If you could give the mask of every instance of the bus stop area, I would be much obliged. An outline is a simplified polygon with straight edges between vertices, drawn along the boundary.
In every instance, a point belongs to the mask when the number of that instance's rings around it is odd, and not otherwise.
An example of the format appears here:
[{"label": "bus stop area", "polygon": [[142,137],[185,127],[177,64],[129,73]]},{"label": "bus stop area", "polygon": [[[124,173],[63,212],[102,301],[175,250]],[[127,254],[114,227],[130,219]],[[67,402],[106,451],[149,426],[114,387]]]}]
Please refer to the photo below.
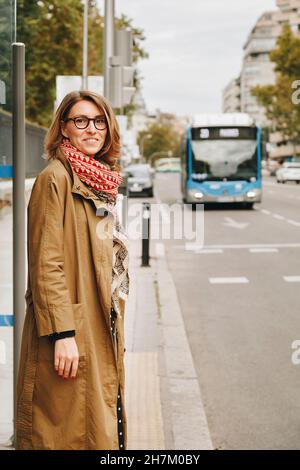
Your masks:
[{"label": "bus stop area", "polygon": [[[154,241],[150,242],[150,266],[141,266],[141,240],[130,240],[130,293],[126,309],[125,326],[125,337],[126,405],[128,428],[128,450],[145,450],[212,449],[205,415],[201,403],[201,396],[191,354],[184,327],[175,287],[164,257],[162,244]],[[0,311],[5,313],[0,317],[0,380],[2,385],[0,391],[0,439],[1,449],[10,449],[9,442],[13,432],[13,372],[12,283],[7,282],[12,279],[12,239],[11,235],[12,223],[11,208],[7,207],[1,211],[0,224],[0,257],[1,263],[0,284],[1,288]],[[25,180],[29,192],[34,180]],[[6,182],[6,195],[8,190]]]}]

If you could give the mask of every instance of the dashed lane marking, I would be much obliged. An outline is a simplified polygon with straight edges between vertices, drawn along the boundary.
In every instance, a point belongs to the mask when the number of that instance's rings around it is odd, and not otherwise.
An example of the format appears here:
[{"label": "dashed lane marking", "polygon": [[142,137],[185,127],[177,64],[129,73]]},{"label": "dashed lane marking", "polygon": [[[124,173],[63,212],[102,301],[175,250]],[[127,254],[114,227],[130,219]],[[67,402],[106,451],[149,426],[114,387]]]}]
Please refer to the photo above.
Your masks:
[{"label": "dashed lane marking", "polygon": [[300,275],[296,276],[283,276],[283,279],[287,282],[291,282],[289,283],[296,282],[300,282]]},{"label": "dashed lane marking", "polygon": [[198,254],[222,254],[224,251],[221,249],[200,249],[194,253]]},{"label": "dashed lane marking", "polygon": [[249,283],[249,280],[245,277],[213,277],[208,279],[211,284],[242,284]]},{"label": "dashed lane marking", "polygon": [[286,222],[294,226],[299,227],[300,227],[300,222],[292,219],[288,219],[285,217],[279,214],[273,213],[272,212],[265,209],[259,209],[260,212],[266,215],[269,215],[276,219],[285,221]]},{"label": "dashed lane marking", "polygon": [[278,249],[276,248],[251,248],[250,247],[249,252],[254,253],[278,253]]},{"label": "dashed lane marking", "polygon": [[205,245],[205,246],[195,243],[188,242],[183,245],[179,245],[174,248],[180,249],[184,249],[188,251],[192,251],[197,253],[201,253],[205,250],[216,250],[239,249],[264,249],[277,248],[275,249],[284,248],[300,248],[300,243],[273,243],[267,244],[269,243],[263,244],[235,244]]},{"label": "dashed lane marking", "polygon": [[287,220],[288,223],[298,227],[300,227],[300,222],[295,221],[290,219]]}]

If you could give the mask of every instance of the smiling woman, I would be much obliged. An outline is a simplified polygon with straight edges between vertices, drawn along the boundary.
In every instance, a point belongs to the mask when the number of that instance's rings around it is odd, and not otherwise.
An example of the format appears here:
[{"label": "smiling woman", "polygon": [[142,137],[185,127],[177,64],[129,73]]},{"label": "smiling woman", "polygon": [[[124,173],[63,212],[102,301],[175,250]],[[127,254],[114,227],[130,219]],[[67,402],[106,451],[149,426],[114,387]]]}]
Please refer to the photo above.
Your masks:
[{"label": "smiling woman", "polygon": [[68,138],[72,144],[88,156],[93,156],[99,152],[103,146],[106,138],[107,132],[105,114],[99,115],[99,109],[94,102],[83,100],[74,104],[67,118],[62,121],[62,135]]},{"label": "smiling woman", "polygon": [[91,92],[73,92],[66,96],[57,111],[46,139],[49,164],[38,176],[33,187],[28,209],[28,286],[26,294],[27,309],[23,333],[17,394],[17,449],[41,449],[107,450],[126,449],[126,419],[124,405],[124,324],[125,302],[129,293],[128,254],[125,234],[118,220],[116,208],[116,199],[122,178],[115,169],[120,149],[118,125],[112,109],[105,99]]}]

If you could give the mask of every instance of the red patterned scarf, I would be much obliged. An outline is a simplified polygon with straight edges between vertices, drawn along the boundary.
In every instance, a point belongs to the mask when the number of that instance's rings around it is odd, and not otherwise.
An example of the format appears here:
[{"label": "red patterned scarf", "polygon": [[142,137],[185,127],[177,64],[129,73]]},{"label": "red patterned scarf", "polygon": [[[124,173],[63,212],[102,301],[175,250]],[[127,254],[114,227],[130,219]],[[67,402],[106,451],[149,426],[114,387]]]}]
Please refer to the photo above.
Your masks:
[{"label": "red patterned scarf", "polygon": [[100,162],[94,158],[86,155],[71,144],[69,140],[64,139],[60,146],[60,148],[71,164],[73,169],[80,179],[89,186],[95,189],[109,194],[116,198],[118,193],[118,188],[122,181],[122,178],[119,172],[111,170],[108,165]]}]

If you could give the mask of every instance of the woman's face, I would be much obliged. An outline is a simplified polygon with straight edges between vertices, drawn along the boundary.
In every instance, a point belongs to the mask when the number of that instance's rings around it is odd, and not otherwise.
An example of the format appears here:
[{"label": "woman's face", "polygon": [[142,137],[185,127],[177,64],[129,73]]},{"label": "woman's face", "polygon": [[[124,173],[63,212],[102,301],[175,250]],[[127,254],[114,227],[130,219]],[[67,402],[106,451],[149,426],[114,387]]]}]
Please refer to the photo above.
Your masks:
[{"label": "woman's face", "polygon": [[[72,120],[68,120],[67,122],[63,123],[61,129],[63,136],[69,138],[71,144],[88,156],[93,156],[100,151],[104,144],[107,133],[107,128],[100,130],[95,127],[95,122],[90,120],[88,126],[84,129],[79,129]],[[85,117],[94,119],[99,118],[97,122],[102,122],[105,117],[104,112],[97,107],[95,103],[85,100],[81,100],[73,105],[69,112],[67,118],[81,118]],[[79,126],[82,126],[82,118],[79,122]],[[102,125],[97,125],[97,127],[102,127]]]}]

